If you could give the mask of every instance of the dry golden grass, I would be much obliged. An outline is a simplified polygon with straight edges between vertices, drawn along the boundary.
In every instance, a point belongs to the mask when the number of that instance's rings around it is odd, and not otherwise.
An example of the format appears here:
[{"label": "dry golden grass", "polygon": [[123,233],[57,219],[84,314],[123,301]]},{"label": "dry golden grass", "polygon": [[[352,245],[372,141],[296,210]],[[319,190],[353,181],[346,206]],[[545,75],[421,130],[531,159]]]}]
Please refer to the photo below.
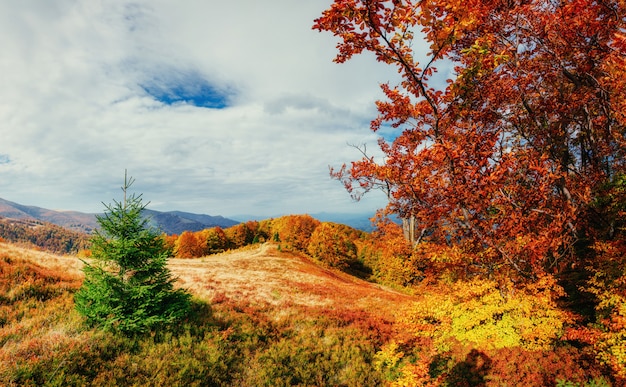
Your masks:
[{"label": "dry golden grass", "polygon": [[53,357],[61,353],[70,346],[85,342],[88,336],[81,332],[81,320],[74,310],[72,293],[81,286],[80,261],[75,258],[59,256],[27,249],[0,242],[0,384],[4,381],[1,377],[25,361],[35,361],[42,358]]},{"label": "dry golden grass", "polygon": [[[384,287],[364,281],[336,270],[326,269],[311,261],[307,257],[289,252],[280,252],[275,244],[265,243],[206,257],[194,259],[169,259],[169,266],[173,274],[179,278],[178,285],[187,289],[195,296],[213,303],[229,302],[237,305],[286,308],[345,309],[361,309],[389,319],[393,318],[394,311],[413,298]],[[27,260],[56,271],[81,277],[82,261],[74,256],[62,256],[28,249],[6,243],[0,243],[0,257],[5,256]]]},{"label": "dry golden grass", "polygon": [[212,302],[221,302],[227,300],[232,303],[254,306],[272,306],[282,308],[349,309],[360,309],[369,311],[384,317],[390,318],[400,305],[411,300],[411,297],[359,279],[341,272],[321,267],[304,256],[288,252],[278,251],[276,244],[266,243],[261,245],[254,245],[247,248],[198,259],[173,259],[169,261],[170,268],[179,279],[181,286],[190,290],[194,295]]},{"label": "dry golden grass", "polygon": [[27,261],[33,262],[53,270],[58,270],[70,274],[82,276],[82,262],[74,256],[67,255],[67,256],[58,255],[50,253],[26,248],[13,244],[0,242],[0,258],[7,257],[14,259],[23,259]]},{"label": "dry golden grass", "polygon": [[379,376],[370,363],[374,352],[392,337],[393,311],[410,297],[357,279],[341,272],[325,269],[301,255],[279,251],[275,244],[262,244],[199,259],[171,259],[168,265],[178,280],[178,286],[188,289],[196,298],[206,300],[210,305],[206,310],[198,303],[197,315],[191,316],[178,337],[170,332],[170,340],[147,337],[138,342],[84,327],[82,317],[75,311],[73,297],[82,282],[82,261],[76,257],[55,255],[0,242],[0,385],[164,385],[276,385],[288,377],[309,385],[379,385]]}]

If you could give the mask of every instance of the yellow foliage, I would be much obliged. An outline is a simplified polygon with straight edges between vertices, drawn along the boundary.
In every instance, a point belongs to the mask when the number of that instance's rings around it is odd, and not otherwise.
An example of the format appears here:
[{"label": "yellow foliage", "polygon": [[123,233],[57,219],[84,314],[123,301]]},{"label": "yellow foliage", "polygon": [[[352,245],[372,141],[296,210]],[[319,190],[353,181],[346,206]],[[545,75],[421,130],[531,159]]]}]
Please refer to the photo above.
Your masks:
[{"label": "yellow foliage", "polygon": [[553,341],[560,337],[566,324],[571,321],[571,316],[557,307],[554,300],[562,292],[552,277],[546,276],[524,289],[516,291],[505,289],[494,281],[476,279],[469,281],[460,281],[446,288],[442,288],[426,293],[421,301],[417,302],[404,313],[402,318],[415,335],[433,338],[438,349],[445,351],[452,340],[471,344],[477,349],[496,349],[508,347],[519,347],[530,350],[540,350],[549,348]]},{"label": "yellow foliage", "polygon": [[436,378],[432,378],[430,374],[430,364],[435,353],[432,349],[423,352],[420,357],[416,362],[401,362],[404,356],[403,352],[399,351],[398,346],[395,342],[391,342],[383,347],[375,356],[374,360],[377,371],[384,373],[388,380],[394,380],[388,384],[392,387],[434,387],[442,385],[441,377]]},{"label": "yellow foliage", "polygon": [[597,296],[598,302],[596,306],[597,318],[597,325],[600,331],[594,343],[597,358],[603,363],[609,366],[620,378],[626,378],[626,273],[624,269],[623,246],[615,246],[609,243],[598,243],[594,247],[598,255],[598,261],[602,263],[598,269],[590,268],[596,274],[589,280],[586,290]]},{"label": "yellow foliage", "polygon": [[391,341],[383,346],[380,351],[375,354],[373,363],[376,370],[384,374],[391,379],[393,378],[393,374],[398,367],[401,360],[404,356],[403,352],[399,350],[399,346],[395,341]]},{"label": "yellow foliage", "polygon": [[425,361],[423,362],[419,362],[415,364],[407,364],[402,370],[402,376],[391,384],[392,387],[436,387],[442,385],[442,383],[439,378],[431,379],[429,372],[429,363]]}]

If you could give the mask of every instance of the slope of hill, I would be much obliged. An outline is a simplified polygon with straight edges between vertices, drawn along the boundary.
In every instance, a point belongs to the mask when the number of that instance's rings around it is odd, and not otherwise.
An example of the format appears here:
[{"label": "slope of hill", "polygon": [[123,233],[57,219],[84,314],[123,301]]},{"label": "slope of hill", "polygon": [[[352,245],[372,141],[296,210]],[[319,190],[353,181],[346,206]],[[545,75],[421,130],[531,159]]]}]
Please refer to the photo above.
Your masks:
[{"label": "slope of hill", "polygon": [[386,319],[392,319],[399,306],[413,298],[385,287],[362,280],[340,271],[327,269],[313,262],[306,256],[278,250],[277,245],[270,243],[264,243],[199,259],[170,259],[170,269],[179,277],[181,286],[189,289],[194,294],[209,300],[228,300],[232,302],[253,305],[269,305],[280,308],[285,312],[290,308],[301,307],[319,309],[367,311]]},{"label": "slope of hill", "polygon": [[[240,305],[267,305],[285,307],[300,307],[362,310],[370,311],[388,319],[393,319],[394,312],[402,304],[415,298],[376,284],[365,281],[339,271],[327,269],[313,262],[306,256],[278,250],[278,245],[268,242],[197,259],[170,259],[168,265],[179,281],[180,286],[187,289],[197,297],[209,301],[228,302]],[[31,250],[8,243],[0,243],[0,257],[18,257],[45,267],[81,277],[82,262],[78,258]]]},{"label": "slope of hill", "polygon": [[181,329],[181,333],[163,338],[126,339],[107,333],[85,328],[73,306],[73,294],[80,285],[82,263],[78,259],[29,250],[0,242],[0,290],[4,295],[0,304],[0,385],[213,385],[217,386],[312,385],[379,386],[383,375],[371,364],[375,353],[391,337],[394,313],[410,300],[408,296],[384,289],[341,273],[323,269],[303,257],[278,251],[276,245],[264,244],[200,259],[170,260],[170,268],[179,278],[179,286],[189,289],[196,298],[209,302],[196,301],[196,313]]},{"label": "slope of hill", "polygon": [[[145,385],[286,386],[290,385],[343,386],[382,386],[400,378],[403,385],[544,386],[548,385],[595,386],[623,385],[623,379],[611,379],[605,369],[593,360],[594,354],[564,342],[553,348],[528,350],[518,347],[475,350],[469,342],[445,349],[443,355],[437,355],[431,338],[424,338],[422,334],[445,328],[445,319],[413,320],[412,313],[432,308],[432,292],[411,296],[360,280],[340,272],[323,268],[303,256],[279,250],[277,245],[268,243],[197,259],[171,259],[168,266],[179,279],[178,286],[186,288],[195,296],[194,313],[175,330],[138,338],[127,338],[85,327],[74,308],[73,296],[81,281],[81,261],[72,257],[63,257],[0,243],[0,385]],[[493,309],[488,305],[471,303],[481,317]],[[468,311],[463,327],[469,322],[472,311]]]},{"label": "slope of hill", "polygon": [[[15,219],[31,219],[54,224],[77,232],[90,233],[99,226],[94,213],[90,214],[74,211],[58,211],[32,206],[23,205],[0,198],[0,217]],[[239,222],[219,216],[214,216],[176,211],[163,212],[146,209],[145,214],[149,219],[152,226],[168,234],[179,234],[185,231],[195,231],[218,226],[225,228],[238,224]]]},{"label": "slope of hill", "polygon": [[16,219],[32,219],[50,223],[75,231],[89,233],[98,226],[94,214],[89,214],[73,211],[59,211],[51,210],[34,206],[29,206],[20,204],[6,200],[0,198],[0,217]]},{"label": "slope of hill", "polygon": [[0,217],[0,238],[10,242],[26,244],[41,249],[51,252],[61,254],[69,254],[76,253],[81,250],[87,248],[89,236],[82,232],[76,231],[53,224],[29,218],[24,219],[4,218]]}]

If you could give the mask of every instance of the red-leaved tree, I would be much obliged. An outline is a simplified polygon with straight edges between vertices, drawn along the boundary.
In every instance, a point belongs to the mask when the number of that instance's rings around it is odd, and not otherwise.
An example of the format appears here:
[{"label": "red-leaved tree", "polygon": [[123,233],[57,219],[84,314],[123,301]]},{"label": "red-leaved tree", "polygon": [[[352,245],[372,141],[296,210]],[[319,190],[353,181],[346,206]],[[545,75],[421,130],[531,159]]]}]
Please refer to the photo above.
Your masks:
[{"label": "red-leaved tree", "polygon": [[[598,188],[624,174],[626,114],[626,59],[625,2],[620,0],[337,0],[315,22],[313,29],[331,32],[340,39],[335,61],[341,63],[365,51],[373,52],[377,60],[397,68],[402,80],[398,85],[381,84],[386,99],[377,102],[379,114],[370,125],[375,132],[385,125],[398,129],[394,141],[379,140],[384,157],[381,161],[368,156],[332,172],[356,197],[374,188],[383,188],[389,195],[389,211],[416,222],[417,230],[411,234],[415,243],[425,240],[461,249],[465,272],[504,275],[515,280],[534,278],[544,272],[557,270],[571,263],[575,241],[593,237],[588,226],[590,218],[600,216],[589,209],[598,196]],[[438,75],[437,69],[453,68],[453,73]],[[427,52],[422,60],[417,50]]]}]

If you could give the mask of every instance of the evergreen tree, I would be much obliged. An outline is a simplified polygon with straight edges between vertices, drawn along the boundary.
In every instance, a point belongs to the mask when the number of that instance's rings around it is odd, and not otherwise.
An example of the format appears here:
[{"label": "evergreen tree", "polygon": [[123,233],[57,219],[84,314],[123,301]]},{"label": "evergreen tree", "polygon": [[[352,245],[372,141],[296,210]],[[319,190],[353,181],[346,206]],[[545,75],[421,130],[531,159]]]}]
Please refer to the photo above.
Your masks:
[{"label": "evergreen tree", "polygon": [[113,205],[106,205],[105,215],[97,217],[100,227],[92,239],[92,263],[86,262],[83,270],[85,279],[82,287],[75,296],[77,310],[86,317],[88,324],[129,335],[142,333],[174,323],[187,315],[190,307],[190,295],[182,289],[174,289],[173,285],[175,281],[166,265],[168,256],[164,241],[156,231],[147,227],[147,220],[141,216],[147,205],[142,204],[142,195],[128,195],[128,190],[135,180],[125,175],[123,189],[124,197],[122,202],[114,201]]}]

